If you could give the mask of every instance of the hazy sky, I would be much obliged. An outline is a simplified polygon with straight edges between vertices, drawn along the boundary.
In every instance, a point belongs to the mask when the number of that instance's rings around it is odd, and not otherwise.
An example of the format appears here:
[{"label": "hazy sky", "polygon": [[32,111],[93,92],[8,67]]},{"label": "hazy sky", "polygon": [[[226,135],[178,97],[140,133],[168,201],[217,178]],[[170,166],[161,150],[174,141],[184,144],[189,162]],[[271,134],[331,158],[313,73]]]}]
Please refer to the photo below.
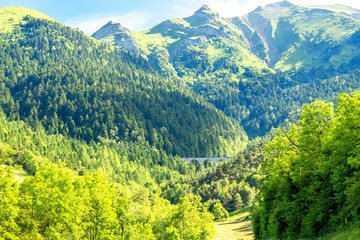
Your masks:
[{"label": "hazy sky", "polygon": [[[64,24],[81,29],[87,34],[91,34],[109,21],[119,22],[132,30],[142,30],[150,28],[161,22],[170,18],[190,16],[205,3],[213,10],[218,12],[223,17],[231,17],[243,15],[255,9],[256,7],[265,5],[269,3],[278,2],[278,0],[0,0],[0,7],[13,6],[18,6],[35,9],[49,16],[54,18]],[[302,5],[318,5],[341,4],[351,6],[360,10],[360,0],[290,0],[291,3]]]}]

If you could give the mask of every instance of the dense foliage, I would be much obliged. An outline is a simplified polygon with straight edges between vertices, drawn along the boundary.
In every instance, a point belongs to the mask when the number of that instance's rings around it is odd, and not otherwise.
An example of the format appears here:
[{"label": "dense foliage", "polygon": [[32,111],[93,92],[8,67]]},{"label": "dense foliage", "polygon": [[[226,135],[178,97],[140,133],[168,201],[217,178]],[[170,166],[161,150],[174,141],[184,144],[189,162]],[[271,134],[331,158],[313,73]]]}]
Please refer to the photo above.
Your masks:
[{"label": "dense foliage", "polygon": [[160,150],[165,150],[168,154],[184,156],[233,156],[244,147],[247,137],[241,127],[233,120],[204,101],[187,93],[186,87],[176,82],[162,77],[156,73],[145,59],[128,52],[114,49],[107,45],[99,43],[82,33],[55,22],[26,17],[27,22],[22,25],[22,30],[15,33],[1,35],[0,48],[0,89],[1,95],[0,104],[7,115],[14,119],[19,118],[28,122],[34,127],[41,124],[51,133],[59,133],[89,142],[103,139],[108,140],[148,144]]},{"label": "dense foliage", "polygon": [[332,103],[315,102],[304,106],[298,126],[294,125],[287,131],[279,131],[274,139],[267,147],[267,158],[263,165],[263,170],[265,175],[260,192],[260,200],[256,209],[253,213],[253,221],[254,231],[257,239],[271,238],[282,239],[287,239],[315,237],[336,229],[340,226],[348,223],[359,221],[359,185],[360,181],[359,174],[359,125],[360,113],[359,109],[360,99],[360,93],[354,93],[353,96],[344,93],[339,96],[335,111]]},{"label": "dense foliage", "polygon": [[316,99],[327,101],[335,102],[339,93],[345,92],[349,93],[355,89],[359,89],[359,80],[360,74],[359,70],[353,70],[348,73],[333,72],[320,68],[307,73],[299,71],[291,74],[262,74],[264,75],[253,74],[249,80],[245,78],[239,81],[231,80],[230,75],[226,75],[222,78],[210,75],[204,78],[199,78],[193,86],[194,91],[203,96],[226,114],[238,120],[244,128],[250,138],[254,138],[258,136],[263,136],[273,128],[281,126],[284,122],[288,121],[293,122],[298,118],[303,104],[310,103]]},{"label": "dense foliage", "polygon": [[169,200],[173,203],[177,203],[181,197],[191,194],[199,195],[204,203],[209,206],[209,210],[213,213],[216,220],[220,220],[225,218],[227,212],[232,212],[247,206],[252,205],[254,197],[257,192],[260,188],[260,165],[264,157],[263,148],[263,144],[254,144],[242,154],[227,162],[218,162],[215,168],[210,160],[206,160],[203,167],[196,160],[189,164],[200,167],[194,169],[199,169],[196,173],[176,181],[175,179],[161,185],[162,191],[161,196]]},{"label": "dense foliage", "polygon": [[[164,151],[137,144],[127,144],[111,142],[93,142],[89,144],[84,141],[76,140],[57,134],[47,134],[44,129],[40,128],[33,130],[25,123],[21,121],[10,121],[6,118],[5,114],[0,112],[0,141],[8,147],[3,149],[1,154],[9,154],[14,156],[6,164],[18,164],[31,174],[35,174],[44,156],[53,163],[64,163],[68,167],[80,173],[92,173],[95,171],[100,170],[113,181],[124,184],[131,181],[144,185],[150,186],[165,180],[173,180],[178,179],[187,174],[195,173],[196,169],[186,163],[180,158],[167,155]],[[15,152],[20,152],[22,157],[16,156]]]},{"label": "dense foliage", "polygon": [[[21,121],[10,121],[1,113],[0,123],[0,239],[11,239],[165,239],[212,239],[214,235],[213,216],[208,211],[208,207],[201,202],[198,196],[188,195],[181,198],[176,205],[158,196],[161,192],[157,182],[183,177],[178,171],[186,173],[195,172],[193,168],[179,158],[169,157],[163,152],[137,145],[125,146],[115,143],[94,143],[90,144],[58,135],[47,135],[43,129],[31,130],[28,125]],[[152,163],[151,159],[169,163],[162,166],[157,163]],[[25,169],[30,176],[24,176],[21,166]],[[179,170],[171,170],[169,166],[179,167]],[[65,165],[77,170],[68,169]]]},{"label": "dense foliage", "polygon": [[157,194],[135,184],[129,188],[125,188],[119,185],[108,182],[100,172],[90,175],[78,176],[74,171],[48,163],[44,163],[34,176],[27,177],[24,181],[19,184],[15,181],[10,167],[0,166],[0,201],[1,205],[0,212],[0,238],[7,239],[138,239],[212,239],[215,233],[211,215],[200,201],[199,197],[189,196],[181,199],[180,203],[176,206],[161,198]]}]

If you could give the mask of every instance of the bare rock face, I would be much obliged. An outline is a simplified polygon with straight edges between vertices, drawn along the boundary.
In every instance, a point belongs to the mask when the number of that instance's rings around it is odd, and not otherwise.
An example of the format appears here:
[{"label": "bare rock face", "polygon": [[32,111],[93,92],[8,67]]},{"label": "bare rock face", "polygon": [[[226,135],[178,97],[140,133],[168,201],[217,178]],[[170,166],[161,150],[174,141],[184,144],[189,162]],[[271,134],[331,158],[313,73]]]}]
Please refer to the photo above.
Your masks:
[{"label": "bare rock face", "polygon": [[190,38],[183,41],[183,45],[186,46],[190,45],[195,46],[199,46],[203,44],[209,40],[204,36],[200,36],[202,37],[192,39]]},{"label": "bare rock face", "polygon": [[110,21],[91,36],[97,39],[99,39],[112,35],[116,36],[117,40],[114,44],[122,48],[136,53],[140,53],[139,49],[138,48],[135,43],[135,39],[130,35],[130,30],[126,28],[119,23],[117,23]]},{"label": "bare rock face", "polygon": [[134,43],[134,42],[129,39],[125,39],[122,41],[117,41],[116,44],[118,46],[125,49],[133,52],[139,54],[140,52],[138,48]]},{"label": "bare rock face", "polygon": [[111,35],[115,33],[122,32],[126,29],[126,28],[119,23],[115,23],[111,21],[109,22],[93,34],[92,37],[97,38],[95,39],[100,39]]}]

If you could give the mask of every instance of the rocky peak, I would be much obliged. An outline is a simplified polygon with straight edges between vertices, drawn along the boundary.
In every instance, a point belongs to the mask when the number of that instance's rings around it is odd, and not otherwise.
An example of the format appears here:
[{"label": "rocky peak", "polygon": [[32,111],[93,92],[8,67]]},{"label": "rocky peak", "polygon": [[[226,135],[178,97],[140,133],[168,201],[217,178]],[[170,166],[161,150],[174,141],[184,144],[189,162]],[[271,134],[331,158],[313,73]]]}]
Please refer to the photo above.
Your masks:
[{"label": "rocky peak", "polygon": [[110,35],[115,34],[113,33],[123,32],[128,29],[123,26],[119,23],[115,23],[115,22],[110,21],[102,27],[91,36],[97,39],[100,39]]},{"label": "rocky peak", "polygon": [[216,12],[210,9],[207,5],[203,5],[201,8],[194,13],[194,16],[197,16],[202,18],[211,19],[217,19],[219,18],[219,14]]}]

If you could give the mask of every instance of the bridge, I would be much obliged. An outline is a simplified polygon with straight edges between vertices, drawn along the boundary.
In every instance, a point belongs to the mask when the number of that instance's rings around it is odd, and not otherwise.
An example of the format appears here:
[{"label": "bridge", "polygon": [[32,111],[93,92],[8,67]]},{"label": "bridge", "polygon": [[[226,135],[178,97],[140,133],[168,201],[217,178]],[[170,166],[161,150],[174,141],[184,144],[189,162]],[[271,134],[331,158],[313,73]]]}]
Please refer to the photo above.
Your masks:
[{"label": "bridge", "polygon": [[186,162],[192,162],[190,161],[195,160],[201,163],[202,164],[204,164],[205,161],[208,160],[212,161],[214,167],[215,165],[216,167],[217,162],[221,160],[228,161],[234,158],[232,157],[219,157],[215,158],[203,157],[191,157],[187,158],[181,158]]}]

